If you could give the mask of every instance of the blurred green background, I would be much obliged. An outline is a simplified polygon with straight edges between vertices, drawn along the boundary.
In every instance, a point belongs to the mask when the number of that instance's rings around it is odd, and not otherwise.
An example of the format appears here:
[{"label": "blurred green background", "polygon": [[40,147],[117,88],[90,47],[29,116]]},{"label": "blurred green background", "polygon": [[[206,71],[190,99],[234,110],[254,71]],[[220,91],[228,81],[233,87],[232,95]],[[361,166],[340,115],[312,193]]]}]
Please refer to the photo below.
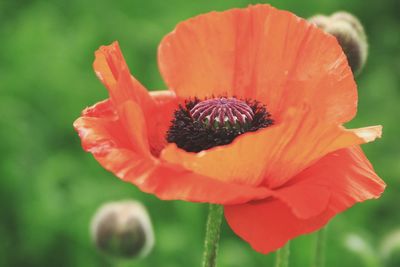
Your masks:
[{"label": "blurred green background", "polygon": [[[92,71],[93,52],[101,45],[118,40],[133,74],[148,88],[165,88],[157,68],[156,51],[159,42],[178,22],[204,12],[247,6],[258,1],[230,0],[203,0],[89,1],[1,0],[0,5],[0,192],[0,266],[160,266],[164,267],[187,266],[200,266],[207,205],[176,201],[164,202],[141,192],[129,184],[123,183],[99,166],[92,156],[82,151],[79,139],[71,125],[83,108],[107,97],[106,91]],[[355,127],[384,124],[384,135],[382,139],[363,147],[377,172],[389,185],[382,199],[361,204],[338,216],[330,223],[327,250],[327,266],[353,267],[358,266],[378,267],[387,266],[400,267],[400,244],[383,263],[381,257],[393,232],[400,229],[400,179],[400,33],[400,1],[330,0],[277,0],[268,2],[277,7],[289,10],[305,18],[318,13],[330,13],[340,10],[347,10],[359,16],[366,28],[370,42],[370,57],[364,72],[357,78],[359,87],[359,116],[348,126]],[[104,202],[129,198],[140,199],[147,206],[153,220],[157,240],[155,249],[148,258],[131,262],[117,262],[103,257],[91,244],[89,234],[89,222],[96,209]],[[272,266],[274,255],[259,255],[244,242],[234,235],[224,222],[218,262],[220,267],[239,267]],[[291,266],[309,266],[314,247],[315,235],[301,236],[292,242]]]}]

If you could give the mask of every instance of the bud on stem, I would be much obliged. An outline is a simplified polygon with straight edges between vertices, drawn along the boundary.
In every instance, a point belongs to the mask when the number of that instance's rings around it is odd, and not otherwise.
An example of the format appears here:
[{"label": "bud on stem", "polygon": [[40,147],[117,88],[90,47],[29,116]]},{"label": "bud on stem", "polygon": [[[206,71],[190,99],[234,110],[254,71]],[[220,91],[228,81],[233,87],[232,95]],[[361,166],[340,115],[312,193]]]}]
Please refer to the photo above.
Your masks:
[{"label": "bud on stem", "polygon": [[144,206],[138,202],[132,201],[123,201],[119,202],[113,202],[107,203],[100,207],[92,219],[91,228],[91,234],[94,242],[98,249],[113,256],[117,256],[126,258],[143,257],[149,253],[154,244],[154,234],[149,216]]},{"label": "bud on stem", "polygon": [[357,18],[350,13],[341,11],[335,13],[330,16],[318,15],[312,17],[307,20],[326,32],[336,37],[343,50],[347,57],[350,66],[354,74],[359,74],[363,68],[366,62],[368,54],[368,44],[366,35],[363,26]]}]

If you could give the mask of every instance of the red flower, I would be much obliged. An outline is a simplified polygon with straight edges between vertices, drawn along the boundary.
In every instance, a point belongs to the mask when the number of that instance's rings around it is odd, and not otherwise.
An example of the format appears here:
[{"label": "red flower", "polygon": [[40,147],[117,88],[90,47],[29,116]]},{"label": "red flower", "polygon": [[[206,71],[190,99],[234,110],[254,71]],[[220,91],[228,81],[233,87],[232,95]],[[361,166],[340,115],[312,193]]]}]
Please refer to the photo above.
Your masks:
[{"label": "red flower", "polygon": [[[345,130],[342,124],[355,117],[357,106],[357,91],[353,76],[346,59],[336,39],[288,12],[275,9],[268,5],[257,5],[242,9],[234,9],[223,12],[213,12],[193,18],[179,24],[174,31],[166,36],[160,44],[158,58],[161,72],[170,90],[149,93],[130,73],[117,43],[102,47],[97,51],[94,66],[97,75],[109,91],[110,98],[84,110],[81,117],[75,121],[74,126],[78,132],[84,149],[92,153],[102,166],[123,180],[132,183],[145,192],[153,194],[162,199],[225,204],[225,216],[232,229],[258,251],[267,253],[280,247],[291,238],[317,230],[327,223],[329,219],[358,202],[379,197],[385,187],[358,145],[372,141],[381,135],[381,126]],[[215,147],[196,153],[185,151],[173,143],[167,143],[166,136],[178,104],[190,99],[206,99],[214,96],[235,97],[239,99],[253,99],[265,104],[274,121],[274,125],[237,136],[232,143]]]}]

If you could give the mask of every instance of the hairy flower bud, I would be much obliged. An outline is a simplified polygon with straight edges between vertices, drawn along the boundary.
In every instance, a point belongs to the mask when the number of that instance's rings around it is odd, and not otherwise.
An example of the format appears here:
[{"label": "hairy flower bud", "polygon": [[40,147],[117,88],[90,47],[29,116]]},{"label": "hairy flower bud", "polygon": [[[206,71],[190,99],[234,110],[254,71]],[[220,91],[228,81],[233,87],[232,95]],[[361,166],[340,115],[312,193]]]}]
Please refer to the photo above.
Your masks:
[{"label": "hairy flower bud", "polygon": [[97,211],[92,220],[91,227],[91,232],[92,238],[97,248],[104,252],[114,256],[129,258],[136,257],[144,257],[150,252],[154,244],[154,234],[149,216],[144,206],[138,202],[134,201],[121,201],[119,202],[112,202],[102,205]]},{"label": "hairy flower bud", "polygon": [[355,29],[347,22],[343,21],[335,21],[328,26],[325,30],[336,37],[348,59],[349,64],[354,74],[355,73],[359,73],[363,67],[366,61],[367,55],[367,45],[357,33]]},{"label": "hairy flower bud", "polygon": [[334,13],[330,16],[318,15],[309,18],[309,21],[326,32],[336,37],[343,50],[347,57],[350,66],[354,74],[359,74],[366,62],[368,54],[368,47],[367,38],[362,25],[356,17],[347,12],[342,11]]},{"label": "hairy flower bud", "polygon": [[324,30],[329,24],[331,20],[328,16],[322,15],[318,14],[320,15],[316,15],[308,19],[308,21],[314,24],[319,28],[323,29]]},{"label": "hairy flower bud", "polygon": [[364,29],[361,23],[358,18],[357,18],[353,15],[352,14],[345,11],[340,11],[331,15],[331,19],[334,21],[343,21],[349,23],[352,27],[352,28],[356,30],[360,37],[366,37]]}]

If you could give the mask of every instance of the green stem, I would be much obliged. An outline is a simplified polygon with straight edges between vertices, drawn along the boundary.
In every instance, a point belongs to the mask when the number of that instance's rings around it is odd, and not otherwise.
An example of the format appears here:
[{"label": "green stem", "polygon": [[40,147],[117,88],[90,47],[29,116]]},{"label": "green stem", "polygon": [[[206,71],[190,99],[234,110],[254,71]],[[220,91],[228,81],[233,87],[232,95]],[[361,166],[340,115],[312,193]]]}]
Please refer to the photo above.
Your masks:
[{"label": "green stem", "polygon": [[323,267],[325,263],[325,253],[326,241],[327,231],[327,227],[323,227],[317,234],[316,247],[315,254],[315,258],[313,267]]},{"label": "green stem", "polygon": [[223,206],[214,204],[210,204],[209,209],[206,229],[205,244],[203,258],[203,262],[202,267],[216,267],[216,261],[218,246],[220,235],[220,230],[222,222]]},{"label": "green stem", "polygon": [[287,243],[287,244],[276,252],[276,258],[275,267],[288,267],[289,265],[290,247],[290,242]]}]

